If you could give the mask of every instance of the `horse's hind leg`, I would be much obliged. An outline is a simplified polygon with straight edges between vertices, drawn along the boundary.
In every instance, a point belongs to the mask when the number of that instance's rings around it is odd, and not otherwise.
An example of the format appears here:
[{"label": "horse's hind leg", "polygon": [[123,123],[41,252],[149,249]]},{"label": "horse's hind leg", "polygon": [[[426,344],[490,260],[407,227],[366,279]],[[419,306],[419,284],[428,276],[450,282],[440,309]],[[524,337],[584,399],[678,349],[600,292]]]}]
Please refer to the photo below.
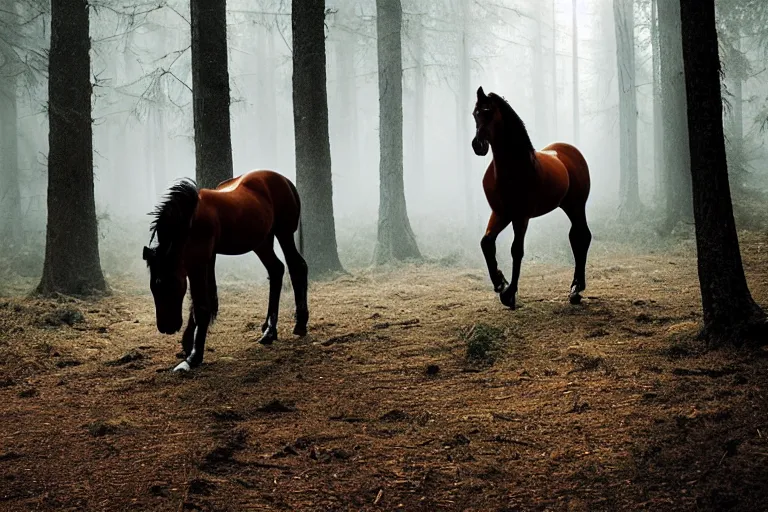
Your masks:
[{"label": "horse's hind leg", "polygon": [[307,332],[307,326],[309,314],[307,300],[308,276],[308,267],[306,262],[296,248],[292,234],[282,234],[277,236],[279,242],[286,260],[294,292],[296,307],[296,322],[293,334],[300,336],[305,336]]},{"label": "horse's hind leg", "polygon": [[574,277],[569,294],[569,300],[571,304],[578,304],[581,300],[580,292],[584,291],[586,287],[585,269],[588,251],[591,241],[592,235],[587,223],[584,204],[579,207],[573,208],[563,209],[571,221],[572,225],[569,234],[569,238],[573,253],[575,262],[575,268]]},{"label": "horse's hind leg", "polygon": [[284,265],[277,257],[273,249],[274,236],[270,235],[259,248],[255,251],[267,270],[270,284],[269,289],[269,297],[267,317],[262,327],[262,337],[259,342],[265,345],[271,344],[277,340],[277,324],[279,309],[279,303],[283,277],[284,273]]}]

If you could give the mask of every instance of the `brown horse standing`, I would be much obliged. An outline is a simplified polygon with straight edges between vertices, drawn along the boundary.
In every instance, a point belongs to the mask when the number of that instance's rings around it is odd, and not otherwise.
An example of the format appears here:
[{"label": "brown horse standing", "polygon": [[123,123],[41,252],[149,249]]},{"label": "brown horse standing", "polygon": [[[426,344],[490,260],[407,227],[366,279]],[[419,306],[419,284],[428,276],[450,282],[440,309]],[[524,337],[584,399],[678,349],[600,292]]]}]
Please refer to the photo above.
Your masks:
[{"label": "brown horse standing", "polygon": [[301,246],[300,215],[300,200],[295,186],[286,178],[275,172],[263,170],[250,172],[219,184],[216,189],[199,189],[191,180],[184,180],[172,186],[166,198],[153,212],[152,239],[157,235],[158,245],[152,248],[144,247],[143,254],[150,271],[150,287],[155,301],[157,328],[163,334],[175,334],[183,326],[182,305],[189,279],[192,304],[188,322],[181,341],[185,359],[174,370],[187,370],[202,364],[208,327],[218,313],[218,298],[215,277],[216,254],[238,255],[254,251],[267,269],[270,282],[268,313],[262,328],[261,344],[270,344],[277,339],[277,321],[284,266],[273,251],[274,239],[278,240],[283,251],[295,293],[296,319],[294,335],[306,335],[308,319],[307,294],[307,264],[295,246],[293,236],[298,229]]},{"label": "brown horse standing", "polygon": [[[481,86],[477,92],[477,101],[473,114],[476,124],[476,135],[472,142],[473,151],[480,156],[486,156],[490,145],[494,157],[486,172],[483,181],[484,191],[492,211],[481,246],[493,285],[503,304],[514,309],[521,264],[524,253],[524,240],[529,220],[547,213],[560,206],[572,223],[569,237],[575,261],[575,272],[569,295],[570,302],[575,305],[581,301],[580,292],[586,288],[585,271],[587,255],[591,240],[591,233],[587,224],[585,209],[590,189],[590,178],[587,163],[578,149],[565,143],[554,143],[539,151],[534,150],[523,122],[507,102],[494,93],[486,95]],[[513,261],[512,281],[510,285],[497,267],[495,242],[498,236],[511,222],[514,232],[514,239],[511,250]]]}]

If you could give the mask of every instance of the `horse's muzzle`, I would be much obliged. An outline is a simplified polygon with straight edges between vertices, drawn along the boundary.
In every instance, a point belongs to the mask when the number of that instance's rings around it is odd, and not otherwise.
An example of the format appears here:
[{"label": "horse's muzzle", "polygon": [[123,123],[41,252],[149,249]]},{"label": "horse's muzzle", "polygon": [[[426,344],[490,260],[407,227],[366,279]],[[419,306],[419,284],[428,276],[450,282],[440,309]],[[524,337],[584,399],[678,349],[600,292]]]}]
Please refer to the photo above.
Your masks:
[{"label": "horse's muzzle", "polygon": [[488,154],[489,148],[489,143],[487,140],[481,139],[476,136],[472,141],[472,147],[476,155],[480,156],[484,156]]},{"label": "horse's muzzle", "polygon": [[162,334],[167,335],[172,335],[177,333],[180,331],[183,324],[183,319],[182,321],[164,322],[157,322],[158,331]]}]

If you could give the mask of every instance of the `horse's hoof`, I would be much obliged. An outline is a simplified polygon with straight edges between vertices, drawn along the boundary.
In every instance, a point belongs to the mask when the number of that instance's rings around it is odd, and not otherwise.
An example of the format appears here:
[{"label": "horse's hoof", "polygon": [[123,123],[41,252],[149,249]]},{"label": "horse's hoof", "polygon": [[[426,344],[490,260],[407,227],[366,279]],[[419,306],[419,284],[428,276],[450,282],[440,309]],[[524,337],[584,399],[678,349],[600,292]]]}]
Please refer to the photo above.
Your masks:
[{"label": "horse's hoof", "polygon": [[573,305],[577,305],[581,303],[582,297],[579,293],[585,289],[577,284],[573,284],[570,291],[569,296],[569,302]]},{"label": "horse's hoof", "polygon": [[515,311],[516,307],[515,294],[511,294],[511,298],[508,294],[502,293],[499,296],[501,303],[505,306]]},{"label": "horse's hoof", "polygon": [[189,355],[183,350],[175,354],[175,357],[178,359],[187,359],[185,358]]},{"label": "horse's hoof", "polygon": [[191,370],[191,367],[189,363],[185,360],[178,365],[173,369],[173,372],[187,372]]},{"label": "horse's hoof", "polygon": [[302,337],[307,335],[307,327],[305,326],[296,325],[293,331],[294,335]]},{"label": "horse's hoof", "polygon": [[260,344],[265,345],[272,345],[273,342],[277,340],[277,335],[276,331],[270,330],[264,332],[261,339],[259,341]]}]

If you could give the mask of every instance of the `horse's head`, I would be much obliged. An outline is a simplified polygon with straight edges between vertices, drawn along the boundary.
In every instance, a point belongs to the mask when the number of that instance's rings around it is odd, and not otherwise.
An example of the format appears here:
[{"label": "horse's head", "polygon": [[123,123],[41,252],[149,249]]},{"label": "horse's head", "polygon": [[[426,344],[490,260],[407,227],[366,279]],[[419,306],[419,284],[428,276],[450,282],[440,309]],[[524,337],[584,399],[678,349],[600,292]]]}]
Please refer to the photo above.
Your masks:
[{"label": "horse's head", "polygon": [[500,123],[502,118],[501,113],[494,102],[492,97],[485,94],[482,87],[479,87],[477,91],[477,99],[473,113],[476,125],[476,134],[472,142],[472,147],[476,155],[481,156],[485,156],[488,152],[491,141],[492,142],[498,123]]},{"label": "horse's head", "polygon": [[179,331],[183,325],[182,310],[183,301],[187,288],[187,274],[182,259],[182,249],[185,245],[199,199],[197,185],[191,180],[183,179],[172,186],[165,198],[150,215],[155,216],[151,226],[152,239],[157,235],[158,243],[154,248],[144,247],[143,256],[150,271],[150,288],[154,298],[157,326],[160,333],[173,334]]},{"label": "horse's head", "polygon": [[180,330],[183,324],[182,309],[183,301],[187,288],[187,277],[180,257],[173,257],[170,248],[161,252],[156,248],[143,247],[143,258],[147,263],[150,273],[150,288],[154,298],[157,328],[163,334],[174,334]]}]

